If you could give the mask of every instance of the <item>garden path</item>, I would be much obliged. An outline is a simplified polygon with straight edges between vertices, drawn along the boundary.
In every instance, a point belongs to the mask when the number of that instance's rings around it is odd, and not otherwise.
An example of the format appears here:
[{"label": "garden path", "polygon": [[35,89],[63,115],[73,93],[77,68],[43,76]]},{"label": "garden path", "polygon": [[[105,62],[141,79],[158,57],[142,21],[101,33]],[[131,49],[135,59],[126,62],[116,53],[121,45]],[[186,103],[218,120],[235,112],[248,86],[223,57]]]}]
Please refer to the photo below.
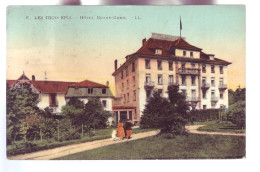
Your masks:
[{"label": "garden path", "polygon": [[94,141],[77,144],[69,145],[51,149],[30,153],[19,155],[7,157],[10,160],[48,160],[57,158],[65,156],[72,154],[89,150],[102,147],[105,146],[115,144],[122,143],[139,139],[156,135],[159,133],[159,129],[155,131],[143,132],[142,133],[132,134],[132,136],[130,140],[125,139],[120,141],[120,140],[113,141],[111,138],[107,139]]},{"label": "garden path", "polygon": [[205,134],[216,135],[220,135],[235,136],[247,136],[243,133],[236,133],[220,132],[214,132],[202,131],[198,131],[197,129],[205,125],[188,125],[190,126],[185,126],[185,128],[190,132],[188,133],[199,134]]}]

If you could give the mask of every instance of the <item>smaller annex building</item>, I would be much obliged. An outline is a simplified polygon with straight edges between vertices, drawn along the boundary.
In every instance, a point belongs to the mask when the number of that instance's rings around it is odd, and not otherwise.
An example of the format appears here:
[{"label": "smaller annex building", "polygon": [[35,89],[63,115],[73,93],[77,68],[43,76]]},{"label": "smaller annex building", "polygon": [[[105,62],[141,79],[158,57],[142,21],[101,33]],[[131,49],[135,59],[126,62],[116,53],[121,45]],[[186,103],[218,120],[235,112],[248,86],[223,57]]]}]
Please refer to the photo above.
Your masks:
[{"label": "smaller annex building", "polygon": [[34,74],[30,80],[24,73],[16,80],[7,80],[7,86],[12,89],[22,89],[25,84],[29,84],[31,89],[34,93],[39,94],[39,100],[38,107],[42,109],[48,108],[53,114],[58,115],[61,113],[61,108],[72,98],[78,98],[86,103],[91,99],[95,97],[100,98],[103,108],[108,111],[112,111],[112,104],[113,96],[108,84],[104,85],[92,81],[86,80],[79,82],[70,82],[58,81],[36,80]]}]

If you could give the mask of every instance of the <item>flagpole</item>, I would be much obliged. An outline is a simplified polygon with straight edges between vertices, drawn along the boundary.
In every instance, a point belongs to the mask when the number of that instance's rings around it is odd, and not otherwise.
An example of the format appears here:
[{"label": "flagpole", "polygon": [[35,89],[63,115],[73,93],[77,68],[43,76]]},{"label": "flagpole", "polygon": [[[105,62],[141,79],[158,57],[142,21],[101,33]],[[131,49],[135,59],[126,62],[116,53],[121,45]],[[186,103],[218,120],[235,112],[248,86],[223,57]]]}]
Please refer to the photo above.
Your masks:
[{"label": "flagpole", "polygon": [[182,26],[181,19],[181,15],[180,18],[180,37],[181,39],[181,34]]}]

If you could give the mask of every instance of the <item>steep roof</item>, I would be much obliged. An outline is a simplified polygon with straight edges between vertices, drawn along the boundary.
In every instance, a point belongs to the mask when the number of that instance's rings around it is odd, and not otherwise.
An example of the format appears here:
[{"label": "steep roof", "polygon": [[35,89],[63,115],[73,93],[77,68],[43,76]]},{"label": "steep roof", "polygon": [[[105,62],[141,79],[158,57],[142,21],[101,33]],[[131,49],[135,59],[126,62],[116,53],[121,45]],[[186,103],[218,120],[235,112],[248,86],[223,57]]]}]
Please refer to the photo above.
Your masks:
[{"label": "steep roof", "polygon": [[71,86],[74,87],[92,87],[95,88],[93,87],[98,88],[107,88],[107,86],[91,81],[87,80],[84,80],[84,81],[72,84]]}]

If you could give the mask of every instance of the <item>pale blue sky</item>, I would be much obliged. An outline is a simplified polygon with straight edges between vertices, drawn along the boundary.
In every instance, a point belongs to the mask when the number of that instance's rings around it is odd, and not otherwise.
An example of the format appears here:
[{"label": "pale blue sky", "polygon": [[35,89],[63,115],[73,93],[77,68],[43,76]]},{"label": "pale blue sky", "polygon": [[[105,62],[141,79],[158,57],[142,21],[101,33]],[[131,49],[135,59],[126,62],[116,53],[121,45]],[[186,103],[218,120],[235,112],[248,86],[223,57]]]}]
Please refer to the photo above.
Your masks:
[{"label": "pale blue sky", "polygon": [[[7,19],[7,79],[17,79],[23,70],[29,77],[34,73],[39,80],[44,78],[44,71],[47,71],[47,76],[49,80],[66,80],[79,81],[84,79],[88,79],[99,82],[104,83],[108,80],[113,84],[114,81],[111,75],[113,71],[113,60],[118,59],[119,63],[123,63],[125,56],[138,50],[141,45],[141,41],[144,37],[149,38],[152,32],[179,36],[179,31],[180,15],[182,19],[182,36],[186,37],[188,42],[203,49],[204,52],[214,54],[219,58],[230,61],[233,63],[229,68],[229,85],[233,86],[238,84],[245,85],[245,6],[232,5],[228,6],[216,6],[106,6],[81,6],[77,7],[65,6],[12,6],[8,8]],[[127,18],[124,20],[80,20],[80,16],[122,16]],[[72,20],[36,20],[34,16],[72,16]],[[135,20],[134,16],[139,16],[141,20]],[[29,15],[29,19],[25,18]]]}]

